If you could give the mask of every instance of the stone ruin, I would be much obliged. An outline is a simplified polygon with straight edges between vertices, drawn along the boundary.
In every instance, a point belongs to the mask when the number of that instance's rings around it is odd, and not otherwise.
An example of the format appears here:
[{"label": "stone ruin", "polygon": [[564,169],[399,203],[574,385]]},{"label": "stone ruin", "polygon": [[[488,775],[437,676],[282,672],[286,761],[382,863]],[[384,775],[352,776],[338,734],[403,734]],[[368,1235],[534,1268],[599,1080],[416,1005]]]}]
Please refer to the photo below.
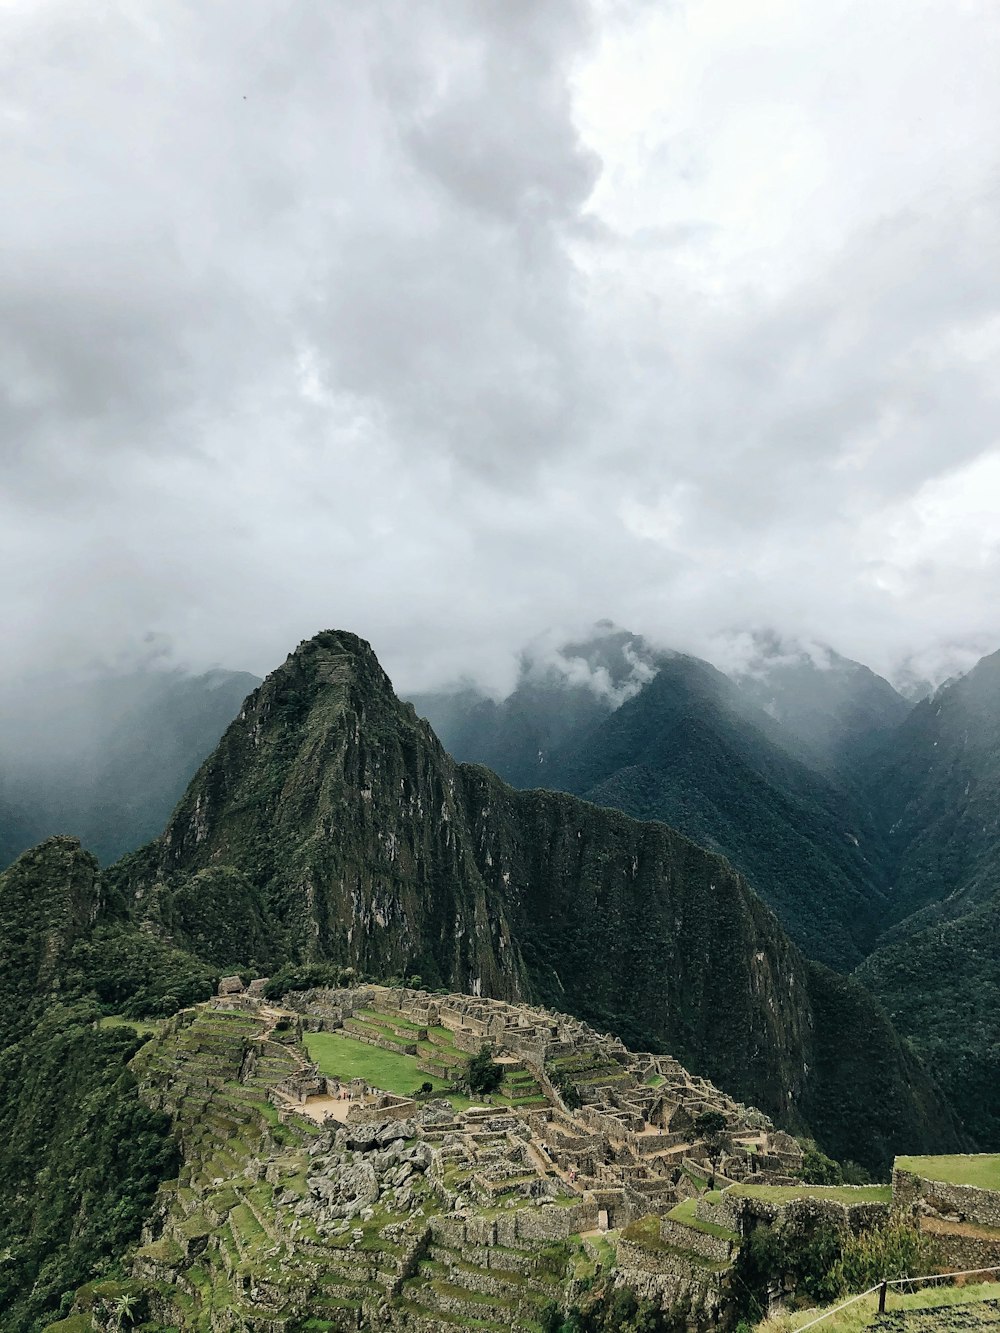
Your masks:
[{"label": "stone ruin", "polygon": [[[669,1211],[694,1195],[699,1209],[710,1178],[721,1189],[734,1180],[784,1183],[802,1160],[797,1144],[757,1111],[741,1105],[669,1057],[629,1052],[621,1041],[563,1014],[474,997],[370,986],[290,993],[272,1005],[227,978],[212,1002],[178,1014],[136,1059],[144,1097],[173,1117],[185,1150],[180,1180],[165,1188],[135,1260],[135,1276],[153,1283],[163,1324],[175,1323],[174,1289],[204,1312],[205,1281],[188,1275],[191,1264],[207,1265],[244,1323],[224,1325],[276,1333],[292,1315],[316,1314],[338,1331],[372,1327],[431,1333],[465,1320],[520,1333],[537,1328],[538,1301],[560,1298],[566,1278],[538,1266],[547,1246],[559,1242],[605,1261],[595,1235],[658,1220],[657,1245],[649,1251],[619,1235],[617,1280],[666,1303],[689,1294],[698,1308],[716,1309],[730,1243],[677,1227]],[[505,1094],[459,1110],[442,1097],[404,1096],[320,1073],[301,1046],[303,1030],[329,1030],[415,1057],[415,1068],[448,1082],[485,1042],[506,1067]],[[727,1127],[723,1142],[710,1145],[697,1136],[697,1118],[706,1109],[720,1113]]]},{"label": "stone ruin", "polygon": [[[560,1198],[578,1202],[609,1228],[651,1212],[663,1212],[699,1191],[699,1182],[714,1177],[718,1186],[748,1180],[772,1184],[794,1183],[802,1158],[800,1146],[759,1111],[735,1102],[707,1080],[690,1075],[673,1057],[630,1052],[619,1038],[598,1032],[581,1020],[539,1008],[462,995],[437,996],[421,991],[374,986],[287,994],[282,1003],[295,1009],[308,1029],[342,1030],[351,1037],[416,1053],[416,1041],[434,1027],[447,1029],[456,1050],[471,1054],[488,1042],[497,1059],[532,1076],[544,1094],[543,1105],[474,1109],[456,1114],[447,1126],[444,1158],[463,1173],[464,1187],[447,1200],[449,1207],[495,1206],[499,1200]],[[726,1123],[722,1146],[715,1150],[695,1133],[696,1118],[705,1111],[720,1112]],[[395,1040],[366,1029],[358,1013],[371,1011],[404,1021]],[[407,1117],[417,1110],[416,1102],[394,1108],[396,1117]],[[575,1090],[572,1107],[560,1089],[569,1085]],[[371,1113],[361,1104],[351,1117],[356,1121]],[[427,1064],[427,1072],[441,1075],[446,1067]]]}]

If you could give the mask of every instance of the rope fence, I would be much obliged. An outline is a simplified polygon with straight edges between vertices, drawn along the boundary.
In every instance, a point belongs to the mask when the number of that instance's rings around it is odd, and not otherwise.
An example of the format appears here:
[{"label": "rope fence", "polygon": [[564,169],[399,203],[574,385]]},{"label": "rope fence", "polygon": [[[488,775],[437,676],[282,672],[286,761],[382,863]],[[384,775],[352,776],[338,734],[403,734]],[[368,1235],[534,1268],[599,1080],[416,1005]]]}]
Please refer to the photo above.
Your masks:
[{"label": "rope fence", "polygon": [[878,1313],[884,1313],[888,1288],[894,1288],[950,1281],[960,1278],[1000,1273],[1000,1265],[985,1268],[887,1280],[851,1297],[847,1300],[797,1328],[794,1333],[803,1333],[836,1314],[869,1296],[878,1293],[879,1297]]}]

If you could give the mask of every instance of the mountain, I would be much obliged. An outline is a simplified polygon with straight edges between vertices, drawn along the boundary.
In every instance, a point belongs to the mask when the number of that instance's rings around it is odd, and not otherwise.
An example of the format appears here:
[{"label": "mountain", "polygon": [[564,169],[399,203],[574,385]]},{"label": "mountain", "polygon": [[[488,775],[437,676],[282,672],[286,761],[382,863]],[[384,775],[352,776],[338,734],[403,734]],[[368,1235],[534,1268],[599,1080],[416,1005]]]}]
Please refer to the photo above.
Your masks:
[{"label": "mountain", "polygon": [[770,911],[728,863],[660,822],[643,823],[557,791],[515,791],[485,767],[455,764],[411,706],[400,702],[368,645],[347,633],[327,632],[302,645],[254,691],[193,780],[160,838],[104,871],[71,837],[50,838],[0,875],[0,1309],[14,1308],[17,1329],[37,1329],[70,1290],[137,1237],[159,1183],[177,1172],[168,1119],[142,1102],[129,1061],[140,1040],[133,1029],[101,1022],[102,1014],[167,1014],[209,995],[219,973],[329,960],[377,976],[421,974],[426,985],[556,1007],[623,1036],[630,1045],[668,1053],[793,1129],[818,1134],[827,1150],[884,1171],[896,1150],[947,1151],[965,1145],[951,1110],[865,988],[803,958]]},{"label": "mountain", "polygon": [[[808,954],[832,966],[847,970],[861,961],[884,925],[885,851],[865,802],[817,756],[822,743],[845,759],[868,718],[887,726],[896,696],[886,683],[848,664],[826,671],[770,654],[769,712],[755,705],[752,691],[701,660],[678,653],[653,653],[643,641],[618,630],[564,650],[543,668],[526,663],[514,692],[500,705],[471,694],[417,698],[417,709],[443,725],[442,739],[454,756],[488,764],[516,786],[542,786],[566,791],[641,819],[660,819],[729,859],[749,880]],[[862,707],[863,697],[884,695],[883,708]],[[751,679],[763,690],[764,667]],[[599,692],[593,682],[601,669],[605,672]],[[567,664],[582,663],[574,679]]]},{"label": "mountain", "polygon": [[1000,1148],[1000,894],[954,918],[921,929],[874,952],[858,970],[858,978],[876,994],[889,1013],[897,1030],[912,1042],[982,1148]]},{"label": "mountain", "polygon": [[655,672],[658,657],[641,637],[601,621],[587,640],[568,643],[547,652],[528,650],[522,653],[517,684],[509,696],[498,703],[470,683],[454,689],[409,696],[419,715],[426,718],[450,754],[459,761],[483,763],[517,788],[547,785],[545,764],[560,747],[605,719],[623,701],[639,691]]},{"label": "mountain", "polygon": [[863,965],[858,976],[884,1000],[901,1032],[910,1037],[926,1057],[981,1143],[1000,1147],[1000,850],[1000,652],[983,658],[973,670],[921,702],[872,760],[867,777],[870,801],[885,830],[893,863],[889,927],[880,946]]},{"label": "mountain", "polygon": [[898,922],[927,907],[936,920],[956,915],[970,905],[991,898],[1000,885],[1000,651],[982,659],[971,672],[919,703],[886,745],[874,755],[867,776],[869,799],[887,833],[894,866],[893,919]]},{"label": "mountain", "polygon": [[144,1107],[127,1063],[142,1042],[133,1029],[100,1027],[101,1009],[72,978],[80,962],[74,955],[88,940],[104,910],[98,863],[71,838],[54,838],[26,853],[0,877],[0,1306],[4,1328],[32,1330],[46,1326],[66,1294],[118,1256],[138,1236],[160,1182],[177,1173],[177,1153],[167,1117]]},{"label": "mountain", "polygon": [[823,644],[804,646],[769,632],[751,635],[750,651],[730,673],[745,696],[777,722],[822,770],[850,778],[883,738],[903,721],[912,706],[889,682],[860,663],[848,659]]},{"label": "mountain", "polygon": [[399,701],[368,645],[348,634],[327,632],[302,645],[251,697],[188,789],[161,838],[105,872],[108,900],[125,903],[143,930],[223,965],[328,959],[378,975],[419,973],[425,982],[500,997],[542,1000],[620,1033],[630,1044],[668,1050],[720,1084],[790,1123],[806,1124],[830,1094],[842,1107],[869,1097],[855,1066],[878,1030],[884,1051],[886,1121],[876,1135],[856,1136],[847,1115],[827,1138],[839,1155],[883,1161],[890,1142],[952,1134],[943,1106],[926,1115],[916,1105],[920,1096],[935,1105],[933,1090],[856,983],[837,980],[855,999],[858,1021],[829,1028],[816,1018],[833,985],[826,971],[808,965],[771,913],[727,862],[660,823],[643,823],[557,792],[513,790],[485,767],[456,765],[412,707]]},{"label": "mountain", "polygon": [[247,673],[218,670],[196,676],[177,671],[143,670],[81,679],[52,676],[5,687],[0,693],[0,722],[5,740],[0,761],[0,865],[5,865],[26,848],[53,834],[75,834],[106,864],[157,835],[198,765],[213,748],[247,693],[260,682]]},{"label": "mountain", "polygon": [[834,967],[850,968],[860,961],[878,933],[884,913],[884,852],[869,814],[848,790],[788,754],[775,721],[749,705],[733,682],[704,661],[677,655],[663,661],[653,680],[594,729],[552,758],[546,782],[602,805],[611,805],[639,818],[660,818],[700,843],[726,856],[751,882],[806,953]]}]

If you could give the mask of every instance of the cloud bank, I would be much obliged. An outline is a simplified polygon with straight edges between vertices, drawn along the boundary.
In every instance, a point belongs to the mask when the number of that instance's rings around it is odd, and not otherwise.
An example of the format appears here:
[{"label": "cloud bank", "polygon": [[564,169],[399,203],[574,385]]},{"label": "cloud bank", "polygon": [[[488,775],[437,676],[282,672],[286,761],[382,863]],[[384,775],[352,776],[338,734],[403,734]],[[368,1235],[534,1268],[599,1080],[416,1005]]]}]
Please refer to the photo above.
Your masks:
[{"label": "cloud bank", "polygon": [[6,674],[114,660],[167,641],[177,661],[267,671],[300,639],[330,625],[369,637],[401,689],[423,689],[466,674],[499,689],[513,681],[519,647],[549,627],[567,635],[602,615],[679,649],[707,654],[720,633],[762,625],[833,646],[886,672],[913,658],[939,665],[1000,645],[1000,398],[999,11],[975,0],[835,0],[819,8],[785,0],[705,0],[661,6],[638,0],[378,0],[374,3],[109,4],[96,16],[62,0],[16,0],[0,13],[0,113],[7,204],[0,215],[0,587]]}]

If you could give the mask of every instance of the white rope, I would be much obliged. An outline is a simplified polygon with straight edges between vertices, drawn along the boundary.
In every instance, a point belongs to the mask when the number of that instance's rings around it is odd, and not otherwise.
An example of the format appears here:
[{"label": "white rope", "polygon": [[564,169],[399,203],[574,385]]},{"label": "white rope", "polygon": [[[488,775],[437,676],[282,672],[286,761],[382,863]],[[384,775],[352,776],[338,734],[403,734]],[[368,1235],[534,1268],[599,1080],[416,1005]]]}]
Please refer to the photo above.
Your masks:
[{"label": "white rope", "polygon": [[886,1280],[850,1298],[846,1301],[805,1324],[798,1327],[794,1333],[802,1333],[860,1300],[879,1291],[884,1284],[888,1288],[923,1282],[941,1281],[961,1277],[1000,1272],[1000,1265],[991,1267],[973,1270],[968,1270],[891,1280]]},{"label": "white rope", "polygon": [[953,1278],[1000,1272],[1000,1265],[985,1268],[929,1275],[921,1277],[915,1277],[891,1280],[887,1282],[887,1286],[900,1286],[913,1283],[944,1280]]},{"label": "white rope", "polygon": [[794,1333],[801,1333],[844,1309],[867,1296],[879,1290],[881,1283],[876,1286],[854,1296],[833,1309],[825,1312],[815,1319],[803,1325],[799,1326]]}]

